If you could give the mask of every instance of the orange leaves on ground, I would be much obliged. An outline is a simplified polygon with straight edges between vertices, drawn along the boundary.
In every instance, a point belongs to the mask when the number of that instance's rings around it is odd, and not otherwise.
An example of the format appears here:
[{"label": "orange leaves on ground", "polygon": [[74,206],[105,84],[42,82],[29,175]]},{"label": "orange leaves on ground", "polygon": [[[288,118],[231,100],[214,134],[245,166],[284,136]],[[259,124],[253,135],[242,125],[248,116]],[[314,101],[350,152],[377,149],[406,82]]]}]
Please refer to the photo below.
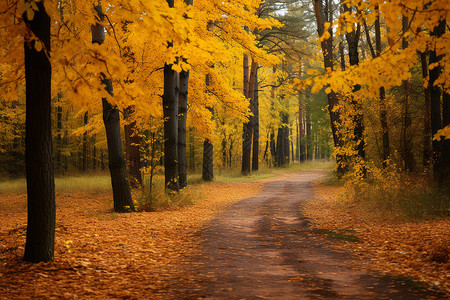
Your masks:
[{"label": "orange leaves on ground", "polygon": [[432,286],[450,291],[450,220],[441,220],[417,222],[409,222],[375,215],[359,208],[356,204],[340,201],[339,194],[343,191],[336,187],[315,185],[316,199],[309,200],[305,207],[305,212],[311,221],[314,228],[335,230],[340,229],[353,229],[356,236],[360,239],[360,243],[339,243],[338,247],[350,251],[365,259],[359,261],[365,268],[372,269],[389,275],[407,277],[424,282]]},{"label": "orange leaves on ground", "polygon": [[26,225],[26,195],[0,195],[0,209],[2,216],[0,220],[0,299],[35,298],[64,298],[68,299],[87,298],[91,299],[120,298],[140,298],[165,299],[170,298],[172,285],[184,277],[190,257],[198,248],[199,240],[195,234],[210,220],[227,206],[240,200],[254,195],[261,190],[263,182],[223,183],[215,182],[198,187],[201,196],[192,207],[171,211],[118,214],[109,211],[112,204],[112,195],[108,193],[57,193],[57,216],[55,260],[49,263],[31,264],[21,262],[25,243]]}]

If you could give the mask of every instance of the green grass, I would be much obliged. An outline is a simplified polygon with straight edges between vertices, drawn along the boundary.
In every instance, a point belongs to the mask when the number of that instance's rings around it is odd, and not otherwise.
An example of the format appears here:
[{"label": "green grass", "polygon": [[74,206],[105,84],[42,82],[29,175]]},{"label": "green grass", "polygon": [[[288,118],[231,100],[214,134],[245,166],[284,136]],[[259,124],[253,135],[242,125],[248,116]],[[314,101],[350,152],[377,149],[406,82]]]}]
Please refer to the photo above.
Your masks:
[{"label": "green grass", "polygon": [[[55,188],[56,192],[102,192],[111,190],[111,184],[110,177],[106,175],[91,176],[88,175],[84,176],[79,176],[61,177],[55,178]],[[11,180],[0,182],[0,194],[7,194],[16,193],[14,194],[26,193],[26,179],[17,179],[15,180]]]}]

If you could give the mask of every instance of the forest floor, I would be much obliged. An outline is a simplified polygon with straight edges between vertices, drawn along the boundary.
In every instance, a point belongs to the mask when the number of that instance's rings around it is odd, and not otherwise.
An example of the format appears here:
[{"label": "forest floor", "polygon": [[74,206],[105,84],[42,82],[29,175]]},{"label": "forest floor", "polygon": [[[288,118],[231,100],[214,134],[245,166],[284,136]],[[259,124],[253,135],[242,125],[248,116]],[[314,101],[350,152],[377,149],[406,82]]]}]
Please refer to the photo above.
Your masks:
[{"label": "forest floor", "polygon": [[[0,194],[0,299],[106,299],[158,299],[203,298],[209,294],[201,294],[209,280],[204,281],[195,269],[204,267],[198,260],[205,252],[205,238],[215,221],[234,208],[233,204],[260,194],[265,185],[282,181],[297,180],[299,173],[281,171],[280,176],[253,181],[239,182],[217,182],[195,185],[192,189],[196,199],[195,204],[189,207],[166,211],[117,214],[111,211],[111,192],[57,192],[57,222],[55,252],[55,260],[49,263],[31,264],[22,262],[26,229],[26,194]],[[351,264],[355,264],[355,268],[371,270],[391,277],[401,285],[428,292],[433,296],[432,290],[449,293],[449,264],[448,259],[450,220],[427,221],[418,223],[381,219],[357,210],[348,205],[343,205],[339,199],[340,187],[316,185],[314,189],[315,195],[299,203],[311,246],[318,246],[339,253],[354,253]],[[291,276],[291,281],[300,282],[308,277]],[[354,236],[358,241],[335,238],[339,236]],[[335,294],[326,294],[330,299]]]}]

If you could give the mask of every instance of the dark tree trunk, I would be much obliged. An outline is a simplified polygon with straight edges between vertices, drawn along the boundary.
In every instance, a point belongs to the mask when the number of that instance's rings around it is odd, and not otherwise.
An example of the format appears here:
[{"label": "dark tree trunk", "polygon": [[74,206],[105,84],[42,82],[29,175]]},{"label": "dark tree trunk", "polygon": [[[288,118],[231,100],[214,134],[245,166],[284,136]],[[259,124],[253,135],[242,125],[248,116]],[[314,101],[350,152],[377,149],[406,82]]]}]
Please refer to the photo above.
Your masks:
[{"label": "dark tree trunk", "polygon": [[[431,104],[431,123],[432,137],[436,134],[438,130],[442,128],[441,113],[441,91],[439,86],[435,85],[435,82],[439,76],[442,70],[441,66],[438,65],[429,71],[429,77],[428,86],[430,90]],[[441,176],[443,168],[442,157],[442,141],[432,139],[432,148],[433,154],[432,156],[434,180],[441,186],[443,182]],[[437,38],[442,36],[445,32],[446,21],[441,21],[438,26],[435,27],[431,34],[433,36]],[[430,54],[429,61],[429,65],[434,64],[439,62],[442,58],[441,56],[436,56],[436,49],[430,49],[429,54]]]},{"label": "dark tree trunk", "polygon": [[[252,128],[252,116],[248,116],[248,121],[243,124],[243,131],[242,154],[242,163],[241,174],[245,176],[250,174],[251,170],[251,158],[252,136],[253,131]],[[244,54],[243,63],[243,77],[244,95],[249,101],[250,110],[251,108],[251,97],[249,97],[249,69],[248,62],[249,64],[248,56]]]},{"label": "dark tree trunk", "polygon": [[[119,212],[129,212],[135,210],[131,196],[131,192],[129,183],[127,179],[126,165],[123,152],[120,134],[120,119],[119,110],[115,108],[104,98],[102,99],[103,109],[103,120],[105,127],[108,147],[109,167],[113,191],[114,207],[114,211]],[[106,86],[107,93],[112,93],[112,85],[111,80],[107,79],[103,80],[103,82]]]},{"label": "dark tree trunk", "polygon": [[[338,101],[337,95],[333,90],[327,95],[328,101],[328,109],[330,116],[330,120],[333,138],[334,146],[338,147],[342,146],[342,141],[338,134],[338,124],[340,124],[340,117],[338,112],[334,111],[334,107],[337,105]],[[328,15],[333,15],[329,12],[329,8],[328,1],[325,10],[323,9],[322,0],[313,0],[314,10],[317,22],[318,28],[318,32],[319,36],[322,36],[324,32],[324,23],[328,21],[328,22],[332,23],[329,17],[325,19],[324,12]],[[324,61],[324,65],[325,69],[333,70],[333,39],[332,26],[330,26],[329,31],[331,37],[321,42],[321,48],[323,53]],[[341,155],[336,155],[337,169],[337,176],[340,177],[346,172],[346,168],[343,164],[345,158]]]},{"label": "dark tree trunk", "polygon": [[313,150],[312,133],[311,131],[312,127],[311,122],[310,113],[309,110],[306,114],[306,159],[310,161],[313,160]]},{"label": "dark tree trunk", "polygon": [[178,175],[178,99],[179,95],[178,82],[178,74],[172,69],[172,65],[164,64],[164,90],[163,103],[164,125],[164,157],[165,179],[165,187],[170,190],[179,192]]},{"label": "dark tree trunk", "polygon": [[[432,142],[431,121],[431,100],[430,87],[424,87],[424,107],[423,114],[424,124],[423,147],[423,166],[428,167],[431,161],[432,155],[431,140]],[[422,75],[424,80],[428,80],[428,67],[427,60],[425,52],[421,52],[420,56],[422,71]]]},{"label": "dark tree trunk", "polygon": [[[411,84],[408,79],[403,82],[403,88],[405,95],[403,105],[403,115],[402,138],[402,143],[401,152],[405,170],[410,171],[414,171],[415,167],[415,162],[413,153],[413,149],[412,138],[410,135],[412,121],[411,120],[411,115],[409,106],[410,90],[410,86]],[[402,16],[402,22],[403,32],[406,33],[408,29],[409,25],[408,17]],[[408,47],[408,43],[407,38],[402,38],[402,48],[405,49]]]},{"label": "dark tree trunk", "polygon": [[[354,100],[353,95],[352,97],[351,103],[355,112],[353,117],[354,129],[354,140],[357,154],[360,160],[365,161],[365,143],[363,133],[364,135],[364,121],[363,117],[361,104]],[[345,34],[348,46],[348,50],[349,60],[350,66],[354,66],[359,64],[359,60],[358,47],[360,36],[360,24],[358,24],[355,30],[350,31]],[[358,92],[362,87],[358,84],[353,87],[353,93]],[[344,11],[351,12],[352,8],[344,4]],[[364,176],[366,171],[363,169]]]},{"label": "dark tree trunk", "polygon": [[[164,83],[163,106],[164,128],[164,158],[165,180],[165,188],[179,193],[179,184],[178,179],[179,175],[178,170],[178,109],[179,87],[179,74],[172,69],[172,64],[164,64]],[[167,0],[169,7],[174,7],[174,0]],[[170,41],[168,47],[172,46]]]},{"label": "dark tree trunk", "polygon": [[[382,166],[386,168],[386,162],[390,155],[389,134],[389,130],[387,120],[387,115],[385,99],[386,100],[385,92],[385,88],[381,87],[379,90],[380,100],[380,120],[382,132],[382,152],[381,156],[382,162]],[[382,50],[381,47],[382,46],[381,41],[381,36],[380,19],[379,14],[375,21],[375,28],[376,50],[376,57],[380,56]],[[378,11],[378,6],[376,8]]]},{"label": "dark tree trunk", "polygon": [[299,147],[300,156],[299,158],[300,162],[304,162],[306,160],[305,133],[304,114],[305,116],[304,108],[304,104],[299,101],[299,144],[300,142]]},{"label": "dark tree trunk", "polygon": [[259,102],[258,83],[258,79],[257,75],[258,65],[255,70],[254,79],[254,87],[253,110],[253,137],[252,160],[252,171],[256,171],[259,170]]},{"label": "dark tree trunk", "polygon": [[[204,141],[203,150],[203,156],[202,175],[202,179],[205,181],[212,181],[214,177],[213,172],[213,154],[214,152],[213,145],[209,139],[205,139]],[[210,77],[208,73],[206,76],[205,85],[208,87],[210,84]],[[214,112],[213,108],[211,107],[207,107],[207,108],[211,113],[211,119],[213,118]]]},{"label": "dark tree trunk", "polygon": [[207,139],[205,139],[203,149],[203,162],[202,175],[202,179],[205,181],[209,181],[213,180],[214,176],[213,171],[213,144]]},{"label": "dark tree trunk", "polygon": [[[178,163],[179,187],[183,188],[187,186],[187,168],[186,145],[186,133],[187,111],[188,91],[189,75],[189,71],[181,71],[179,75],[179,82],[180,88],[178,108]],[[185,4],[189,5],[193,5],[193,0],[184,0]]]},{"label": "dark tree trunk", "polygon": [[43,50],[38,52],[34,47],[34,42],[25,41],[24,47],[25,55],[26,101],[26,148],[25,153],[27,184],[27,195],[28,217],[24,260],[32,262],[51,261],[54,255],[55,217],[56,213],[55,204],[55,196],[52,154],[51,113],[51,65],[45,52],[50,51],[50,19],[46,12],[42,1],[36,3],[39,10],[35,11],[34,19],[29,21],[24,14],[24,19],[27,27],[43,44]]},{"label": "dark tree trunk", "polygon": [[189,71],[181,71],[179,75],[180,92],[179,97],[178,111],[179,115],[178,116],[178,161],[179,183],[180,188],[183,188],[187,186],[187,170],[186,147],[186,133],[187,111],[188,89]]},{"label": "dark tree trunk", "polygon": [[[126,155],[126,160],[128,168],[128,172],[130,179],[130,185],[133,187],[138,187],[142,186],[141,165],[141,161],[140,146],[141,140],[137,126],[136,121],[132,121],[128,120],[128,124],[124,126],[125,141]],[[129,118],[134,118],[134,106],[129,106],[125,109],[124,116],[127,120]]]},{"label": "dark tree trunk", "polygon": [[276,165],[279,167],[286,166],[284,165],[289,164],[290,157],[289,148],[290,150],[289,138],[288,117],[289,117],[287,113],[283,112],[281,114],[281,124],[279,128],[278,129],[277,144],[276,155]]},{"label": "dark tree trunk", "polygon": [[[86,130],[83,134],[82,157],[82,171],[85,172],[87,171],[88,165],[88,138]],[[85,112],[84,116],[83,117],[83,122],[84,126],[87,126],[88,122],[88,112]]]},{"label": "dark tree trunk", "polygon": [[227,144],[226,140],[226,136],[224,136],[221,143],[222,149],[221,148],[222,156],[222,167],[225,169],[227,166],[227,150],[226,148]]},{"label": "dark tree trunk", "polygon": [[[56,166],[58,171],[61,171],[62,167],[62,159],[61,155],[62,143],[62,106],[58,103],[57,110],[57,153],[56,158],[57,162]],[[60,101],[60,92],[58,95],[58,102]]]},{"label": "dark tree trunk", "polygon": [[[103,116],[107,140],[110,173],[113,192],[114,211],[119,212],[127,212],[135,210],[131,196],[131,192],[129,183],[127,177],[126,165],[123,153],[120,132],[120,119],[119,110],[111,105],[105,98],[102,98]],[[99,23],[91,26],[92,36],[92,42],[95,43],[102,44],[105,39],[105,32],[104,27]],[[111,79],[104,77],[101,82],[105,85],[105,90],[111,95],[113,95],[113,88]],[[104,15],[101,6],[95,6],[95,9],[101,21],[104,21]]]}]

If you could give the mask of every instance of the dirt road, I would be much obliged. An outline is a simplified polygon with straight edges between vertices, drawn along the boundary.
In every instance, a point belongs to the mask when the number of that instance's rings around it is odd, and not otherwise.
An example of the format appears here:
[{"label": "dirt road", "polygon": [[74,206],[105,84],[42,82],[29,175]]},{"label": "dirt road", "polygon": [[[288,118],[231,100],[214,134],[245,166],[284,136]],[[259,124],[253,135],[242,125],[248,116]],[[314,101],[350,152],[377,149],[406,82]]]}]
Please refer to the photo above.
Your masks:
[{"label": "dirt road", "polygon": [[355,259],[351,254],[338,252],[330,248],[328,242],[313,232],[308,225],[308,220],[302,215],[302,202],[313,197],[312,182],[324,175],[318,171],[307,171],[290,178],[268,183],[259,195],[235,204],[219,217],[213,220],[207,228],[199,234],[203,239],[203,251],[192,266],[189,282],[180,292],[180,298],[191,299],[351,299],[432,299],[436,298],[422,291],[403,285],[398,281],[360,269],[353,263]]}]

